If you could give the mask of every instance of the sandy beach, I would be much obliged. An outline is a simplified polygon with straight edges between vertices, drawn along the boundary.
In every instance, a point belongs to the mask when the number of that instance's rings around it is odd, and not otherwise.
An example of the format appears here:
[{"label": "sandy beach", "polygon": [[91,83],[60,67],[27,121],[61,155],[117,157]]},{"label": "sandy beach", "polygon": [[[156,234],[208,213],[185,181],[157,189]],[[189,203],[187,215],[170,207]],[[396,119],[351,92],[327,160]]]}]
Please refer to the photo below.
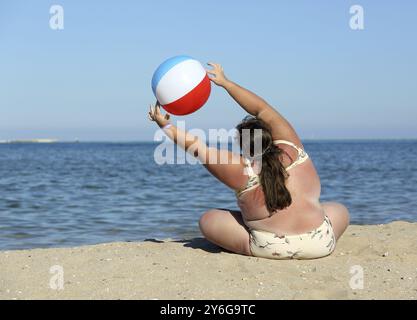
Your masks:
[{"label": "sandy beach", "polygon": [[[277,261],[236,255],[223,251],[201,238],[181,241],[163,240],[150,240],[138,243],[114,243],[72,248],[42,249],[0,252],[0,299],[417,299],[417,223],[395,222],[386,225],[364,226],[351,226],[339,242],[336,251],[330,256],[323,259],[304,261],[297,260]],[[363,282],[360,274],[363,269]]]}]

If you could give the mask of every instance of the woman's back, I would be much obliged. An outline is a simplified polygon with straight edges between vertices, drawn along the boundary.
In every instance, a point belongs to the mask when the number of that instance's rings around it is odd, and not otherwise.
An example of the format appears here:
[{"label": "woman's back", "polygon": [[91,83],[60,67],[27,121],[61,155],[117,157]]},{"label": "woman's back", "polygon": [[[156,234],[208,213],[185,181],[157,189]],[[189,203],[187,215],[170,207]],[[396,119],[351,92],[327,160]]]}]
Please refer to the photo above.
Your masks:
[{"label": "woman's back", "polygon": [[286,185],[291,195],[292,201],[290,206],[282,210],[277,210],[271,216],[265,205],[265,199],[263,191],[260,186],[241,195],[238,199],[238,204],[242,212],[243,217],[247,226],[254,229],[267,231],[276,233],[279,235],[287,235],[305,233],[319,226],[323,223],[324,213],[319,202],[321,185],[319,177],[313,163],[303,149],[294,145],[290,142],[284,141],[280,141],[276,145],[283,150],[283,157],[281,160],[287,169],[288,175]]}]

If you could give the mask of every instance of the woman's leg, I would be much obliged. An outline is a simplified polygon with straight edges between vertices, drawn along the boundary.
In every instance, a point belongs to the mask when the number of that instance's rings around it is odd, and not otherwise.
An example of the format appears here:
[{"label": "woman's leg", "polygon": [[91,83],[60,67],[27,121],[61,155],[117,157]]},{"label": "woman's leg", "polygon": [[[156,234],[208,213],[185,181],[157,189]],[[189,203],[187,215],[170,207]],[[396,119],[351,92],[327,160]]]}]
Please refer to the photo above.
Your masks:
[{"label": "woman's leg", "polygon": [[227,250],[240,254],[247,255],[251,255],[249,243],[249,233],[242,219],[241,214],[239,211],[212,209],[203,214],[199,223],[201,232],[207,240]]},{"label": "woman's leg", "polygon": [[332,224],[334,232],[336,239],[339,239],[349,225],[349,219],[350,221],[348,209],[343,205],[339,203],[333,202],[323,202],[322,206],[326,214],[330,220]]}]

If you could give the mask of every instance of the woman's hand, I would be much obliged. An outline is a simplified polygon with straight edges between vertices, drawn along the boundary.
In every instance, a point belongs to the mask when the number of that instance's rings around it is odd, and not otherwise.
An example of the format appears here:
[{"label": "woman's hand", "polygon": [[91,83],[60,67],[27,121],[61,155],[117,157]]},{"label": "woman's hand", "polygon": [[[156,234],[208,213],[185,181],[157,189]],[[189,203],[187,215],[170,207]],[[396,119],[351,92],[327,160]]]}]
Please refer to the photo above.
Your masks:
[{"label": "woman's hand", "polygon": [[210,69],[206,70],[209,75],[211,75],[210,79],[213,82],[217,85],[223,87],[228,81],[228,80],[225,76],[223,68],[220,64],[210,62],[210,63],[207,64],[213,68],[214,69]]},{"label": "woman's hand", "polygon": [[157,100],[154,106],[150,105],[150,110],[148,114],[148,119],[157,123],[159,127],[163,128],[165,126],[170,123],[169,118],[170,120],[170,115],[166,113],[165,116],[161,111],[161,107],[158,101]]}]

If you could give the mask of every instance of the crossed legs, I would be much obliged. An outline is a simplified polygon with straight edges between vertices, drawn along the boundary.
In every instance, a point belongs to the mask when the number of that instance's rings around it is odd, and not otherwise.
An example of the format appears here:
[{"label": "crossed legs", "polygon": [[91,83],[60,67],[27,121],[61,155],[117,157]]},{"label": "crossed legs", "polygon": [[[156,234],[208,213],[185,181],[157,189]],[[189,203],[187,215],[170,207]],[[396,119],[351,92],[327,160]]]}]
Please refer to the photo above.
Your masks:
[{"label": "crossed legs", "polygon": [[252,255],[250,250],[249,241],[249,232],[242,219],[241,214],[239,211],[216,209],[212,209],[203,214],[199,223],[200,229],[205,238],[211,242],[227,250],[244,255]]}]

